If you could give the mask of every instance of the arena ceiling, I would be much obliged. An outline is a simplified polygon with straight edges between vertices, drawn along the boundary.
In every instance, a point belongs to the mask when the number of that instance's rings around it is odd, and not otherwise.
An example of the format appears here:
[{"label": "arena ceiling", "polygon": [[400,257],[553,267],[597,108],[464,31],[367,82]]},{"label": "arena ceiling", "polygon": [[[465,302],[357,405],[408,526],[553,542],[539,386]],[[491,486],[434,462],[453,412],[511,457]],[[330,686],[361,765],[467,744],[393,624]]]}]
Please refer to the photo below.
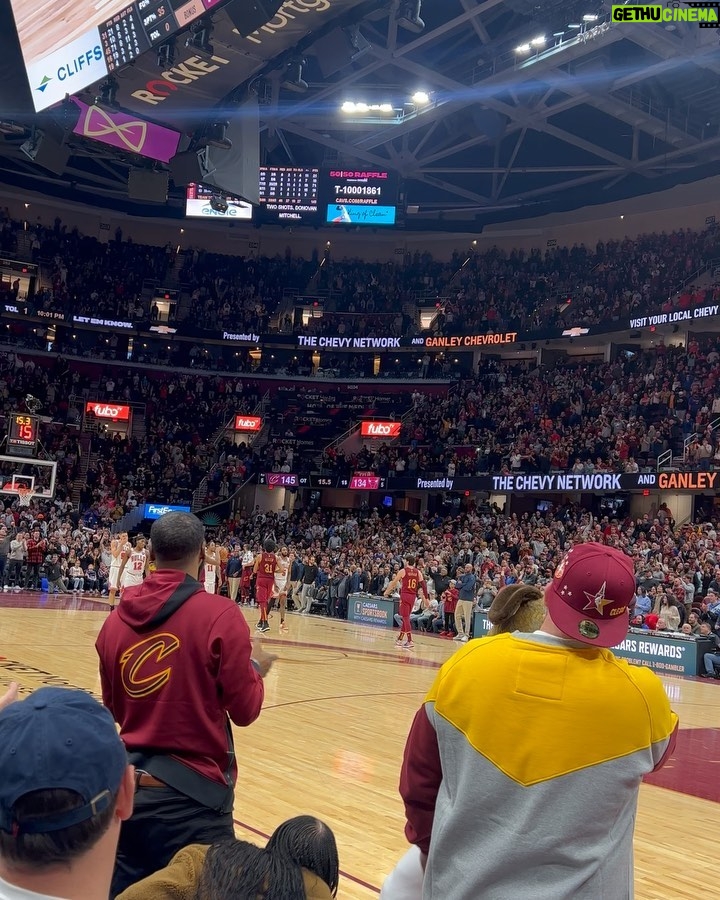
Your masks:
[{"label": "arena ceiling", "polygon": [[[154,52],[119,72],[117,100],[121,107],[184,132],[183,146],[191,146],[204,123],[223,117],[250,89],[260,97],[261,160],[268,163],[389,168],[399,174],[407,228],[477,228],[488,223],[549,213],[634,196],[716,174],[720,169],[720,31],[691,24],[635,24],[610,22],[608,5],[592,0],[422,0],[419,22],[412,24],[418,0],[287,0],[287,29],[251,42],[239,36],[223,11],[216,13],[212,41],[215,55],[225,60],[212,75],[195,80],[158,104],[137,99],[137,93],[161,73]],[[1,109],[0,177],[8,184],[154,216],[159,207],[128,202],[127,168],[144,164],[135,156],[71,135],[58,109],[32,117],[15,47],[0,61]],[[19,148],[33,124],[65,142],[72,152],[61,174],[52,173],[27,159]],[[168,212],[179,215],[182,190],[172,189]],[[352,112],[341,109],[347,103],[366,104]],[[80,96],[92,103],[96,88]]]}]

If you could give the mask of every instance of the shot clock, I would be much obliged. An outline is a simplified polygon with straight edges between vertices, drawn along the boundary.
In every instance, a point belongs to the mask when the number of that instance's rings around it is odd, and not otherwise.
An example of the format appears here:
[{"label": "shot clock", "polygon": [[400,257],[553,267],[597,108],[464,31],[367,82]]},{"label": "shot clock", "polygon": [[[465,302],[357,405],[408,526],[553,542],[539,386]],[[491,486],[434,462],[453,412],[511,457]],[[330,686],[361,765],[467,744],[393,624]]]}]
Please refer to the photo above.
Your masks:
[{"label": "shot clock", "polygon": [[30,414],[14,412],[10,415],[7,438],[7,453],[16,456],[30,456],[35,455],[39,429],[39,417]]}]

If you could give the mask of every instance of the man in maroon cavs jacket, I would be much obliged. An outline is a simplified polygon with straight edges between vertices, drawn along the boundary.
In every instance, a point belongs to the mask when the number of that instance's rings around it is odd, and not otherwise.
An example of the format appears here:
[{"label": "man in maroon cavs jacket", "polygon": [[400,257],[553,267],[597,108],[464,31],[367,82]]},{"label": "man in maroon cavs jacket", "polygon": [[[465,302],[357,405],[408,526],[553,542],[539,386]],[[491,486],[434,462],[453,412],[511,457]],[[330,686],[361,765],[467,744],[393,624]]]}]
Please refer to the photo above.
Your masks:
[{"label": "man in maroon cavs jacket", "polygon": [[204,557],[204,528],[196,516],[172,511],[156,521],[151,528],[151,555],[158,569],[140,585],[126,589],[121,602],[105,621],[97,640],[103,700],[116,719],[131,762],[138,772],[134,814],[122,827],[111,896],[166,865],[177,851],[191,843],[210,844],[233,837],[232,811],[237,770],[230,723],[247,727],[259,716],[264,696],[263,678],[276,658],[264,652],[258,641],[252,644],[248,627],[238,607],[228,599],[206,592],[197,579]]}]

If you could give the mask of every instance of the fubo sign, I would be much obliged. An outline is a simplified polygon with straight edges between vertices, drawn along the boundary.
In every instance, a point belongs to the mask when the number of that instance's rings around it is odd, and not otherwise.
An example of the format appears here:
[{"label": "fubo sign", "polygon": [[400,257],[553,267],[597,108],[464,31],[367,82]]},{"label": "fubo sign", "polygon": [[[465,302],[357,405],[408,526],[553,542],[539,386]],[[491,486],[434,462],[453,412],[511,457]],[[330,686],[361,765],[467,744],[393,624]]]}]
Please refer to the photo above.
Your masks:
[{"label": "fubo sign", "polygon": [[234,430],[244,432],[259,432],[262,427],[262,417],[254,416],[235,415]]},{"label": "fubo sign", "polygon": [[128,421],[130,418],[130,406],[111,403],[92,401],[86,403],[86,414],[91,414],[98,418],[116,421]]},{"label": "fubo sign", "polygon": [[401,431],[401,423],[389,421],[361,421],[361,437],[384,438],[394,438],[399,436]]}]

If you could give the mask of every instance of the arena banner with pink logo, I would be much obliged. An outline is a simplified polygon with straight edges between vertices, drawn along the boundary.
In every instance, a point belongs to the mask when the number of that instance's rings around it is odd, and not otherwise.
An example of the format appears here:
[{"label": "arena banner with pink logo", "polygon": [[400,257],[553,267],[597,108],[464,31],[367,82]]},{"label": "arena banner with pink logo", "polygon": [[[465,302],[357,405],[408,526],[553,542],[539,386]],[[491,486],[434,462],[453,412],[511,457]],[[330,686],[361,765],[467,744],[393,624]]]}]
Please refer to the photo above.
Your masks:
[{"label": "arena banner with pink logo", "polygon": [[148,158],[167,163],[176,154],[180,139],[179,133],[166,127],[148,122],[138,116],[115,111],[111,112],[94,105],[88,105],[76,97],[72,97],[72,102],[80,109],[80,116],[73,130],[74,134]]}]

